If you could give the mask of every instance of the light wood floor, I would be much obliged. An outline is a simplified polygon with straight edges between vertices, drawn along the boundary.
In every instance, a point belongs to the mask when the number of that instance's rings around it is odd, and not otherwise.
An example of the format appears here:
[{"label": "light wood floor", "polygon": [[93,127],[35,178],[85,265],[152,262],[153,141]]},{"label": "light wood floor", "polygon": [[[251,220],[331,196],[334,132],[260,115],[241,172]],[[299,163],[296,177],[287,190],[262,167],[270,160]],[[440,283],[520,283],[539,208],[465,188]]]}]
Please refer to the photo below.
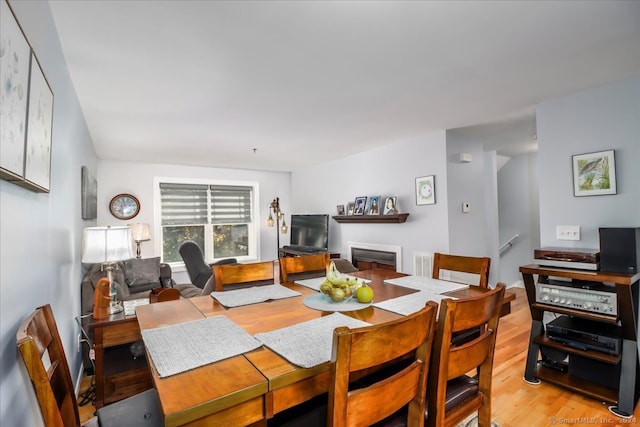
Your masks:
[{"label": "light wood floor", "polygon": [[[620,419],[609,412],[606,404],[544,382],[538,385],[531,385],[524,382],[523,377],[531,319],[524,289],[514,289],[517,295],[512,305],[512,313],[501,318],[497,338],[492,395],[492,408],[493,418],[501,427],[576,426],[595,426],[606,425],[612,427],[631,426],[640,426],[640,404],[636,408],[632,419]],[[83,421],[93,416],[94,409],[90,404],[80,408],[81,417]],[[83,383],[83,390],[90,382],[86,377]]]}]

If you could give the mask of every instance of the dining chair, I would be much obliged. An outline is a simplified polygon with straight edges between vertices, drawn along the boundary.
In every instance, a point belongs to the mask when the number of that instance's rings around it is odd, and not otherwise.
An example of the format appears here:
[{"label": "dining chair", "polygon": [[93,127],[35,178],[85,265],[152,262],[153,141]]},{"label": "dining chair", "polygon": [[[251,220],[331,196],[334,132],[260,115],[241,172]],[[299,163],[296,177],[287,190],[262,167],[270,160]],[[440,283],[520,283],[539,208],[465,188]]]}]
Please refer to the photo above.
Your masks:
[{"label": "dining chair", "polygon": [[321,277],[326,275],[326,271],[330,258],[329,253],[322,253],[320,254],[314,254],[291,257],[283,257],[279,258],[280,270],[280,277],[282,283],[292,282],[297,279],[304,279],[316,277]]},{"label": "dining chair", "polygon": [[275,276],[274,271],[275,263],[271,261],[260,262],[241,264],[215,265],[213,267],[215,282],[215,291],[222,291],[229,287],[233,287],[234,289],[266,284],[273,284]]},{"label": "dining chair", "polygon": [[[411,426],[423,426],[426,403],[426,388],[435,327],[437,304],[430,300],[424,308],[415,313],[386,323],[353,329],[345,327],[335,328],[333,341],[331,378],[328,399],[328,426],[338,427],[347,426],[393,426],[406,425]],[[383,367],[370,376],[350,384],[350,378],[356,373]],[[402,369],[392,369],[392,362],[403,359]]]},{"label": "dining chair", "polygon": [[[460,281],[465,283],[477,285],[484,289],[488,287],[490,264],[491,259],[487,257],[475,257],[456,255],[444,254],[435,252],[433,260],[433,278],[437,279],[441,279],[446,272],[466,273],[464,280],[457,277],[452,281]],[[469,280],[469,274],[478,276],[476,281]]]},{"label": "dining chair", "polygon": [[[25,365],[40,408],[45,425],[60,427],[80,426],[79,410],[71,375],[51,306],[48,304],[37,308],[28,318],[23,321],[16,334],[17,346]],[[164,422],[156,391],[152,389],[99,409],[96,416],[83,426],[162,426]]]},{"label": "dining chair", "polygon": [[[427,402],[426,425],[430,427],[455,426],[477,410],[479,427],[491,427],[491,386],[495,344],[500,312],[505,289],[504,283],[498,283],[496,287],[479,296],[455,300],[446,298],[441,301],[435,335],[427,388]],[[452,335],[470,329],[479,329],[479,336],[460,345],[452,344]],[[473,371],[477,374],[472,376],[468,374]]]}]

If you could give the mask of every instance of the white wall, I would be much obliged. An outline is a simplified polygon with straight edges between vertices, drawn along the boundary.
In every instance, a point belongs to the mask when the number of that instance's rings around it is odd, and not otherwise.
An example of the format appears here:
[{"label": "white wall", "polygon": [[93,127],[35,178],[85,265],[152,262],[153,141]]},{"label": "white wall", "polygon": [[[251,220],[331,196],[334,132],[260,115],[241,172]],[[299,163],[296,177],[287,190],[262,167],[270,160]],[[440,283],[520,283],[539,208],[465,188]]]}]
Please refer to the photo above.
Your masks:
[{"label": "white wall", "polygon": [[[607,226],[630,227],[640,227],[640,75],[623,81],[543,102],[537,108],[538,150],[538,174],[540,193],[540,215],[541,245],[586,248],[599,248],[598,228]],[[572,177],[572,155],[599,151],[614,149],[617,175],[617,195],[574,197]],[[581,229],[581,241],[557,241],[555,237],[556,225],[579,225]]]},{"label": "white wall", "polygon": [[[413,273],[413,253],[417,251],[448,251],[449,247],[447,224],[447,195],[445,131],[431,133],[413,141],[401,142],[340,159],[315,167],[293,172],[292,177],[292,187],[293,213],[321,213],[336,214],[336,205],[354,201],[357,196],[397,196],[399,210],[410,214],[405,224],[340,224],[330,219],[329,247],[331,251],[339,252],[346,258],[346,243],[350,241],[401,246],[403,262],[398,271]],[[436,204],[416,206],[415,178],[435,174],[436,192]]]},{"label": "white wall", "polygon": [[[280,197],[281,209],[287,214],[290,210],[291,197],[290,192],[290,173],[266,172],[246,170],[198,167],[171,165],[106,161],[101,161],[98,168],[98,214],[97,223],[102,226],[107,225],[123,225],[138,222],[151,224],[152,230],[151,241],[141,243],[141,255],[145,258],[161,255],[161,240],[155,237],[159,235],[159,218],[154,217],[154,177],[168,178],[243,181],[259,182],[258,208],[259,240],[260,244],[258,256],[262,260],[272,260],[277,258],[275,228],[267,227],[266,222],[269,212],[269,205],[273,198]],[[109,202],[116,194],[129,193],[137,197],[141,204],[140,214],[128,221],[121,221],[112,216],[109,211]],[[183,268],[173,268],[174,278],[178,283],[188,283],[190,279]],[[281,235],[280,245],[288,243],[288,236]]]},{"label": "white wall", "polygon": [[97,160],[68,72],[51,15],[48,3],[32,1],[10,1],[18,19],[40,62],[54,95],[50,194],[38,194],[4,181],[0,181],[0,338],[1,345],[0,392],[0,422],[3,427],[42,425],[40,412],[23,364],[18,358],[15,336],[19,323],[39,305],[52,304],[73,376],[78,374],[81,362],[80,355],[76,350],[76,336],[79,330],[73,318],[80,313],[80,284],[82,277],[80,254],[83,227],[96,223],[82,220],[80,198],[81,166],[86,164],[95,176]]}]

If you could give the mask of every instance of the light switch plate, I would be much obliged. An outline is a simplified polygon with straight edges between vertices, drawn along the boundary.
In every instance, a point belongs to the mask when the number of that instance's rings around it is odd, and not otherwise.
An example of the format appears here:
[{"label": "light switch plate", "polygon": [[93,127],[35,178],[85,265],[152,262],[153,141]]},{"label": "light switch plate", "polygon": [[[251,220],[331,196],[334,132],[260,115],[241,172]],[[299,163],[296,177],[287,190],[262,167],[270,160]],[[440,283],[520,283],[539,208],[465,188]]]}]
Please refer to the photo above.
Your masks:
[{"label": "light switch plate", "polygon": [[556,240],[581,240],[580,233],[580,226],[556,226]]}]

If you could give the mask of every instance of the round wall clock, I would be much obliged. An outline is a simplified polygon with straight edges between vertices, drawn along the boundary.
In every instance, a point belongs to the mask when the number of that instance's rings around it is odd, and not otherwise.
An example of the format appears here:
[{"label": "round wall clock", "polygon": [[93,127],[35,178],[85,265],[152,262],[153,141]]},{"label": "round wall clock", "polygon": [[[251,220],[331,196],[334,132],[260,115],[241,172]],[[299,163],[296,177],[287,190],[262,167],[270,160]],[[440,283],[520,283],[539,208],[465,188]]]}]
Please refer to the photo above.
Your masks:
[{"label": "round wall clock", "polygon": [[136,197],[130,194],[123,193],[117,195],[111,199],[109,206],[110,211],[113,216],[121,220],[127,220],[136,216],[140,210],[140,202]]}]

